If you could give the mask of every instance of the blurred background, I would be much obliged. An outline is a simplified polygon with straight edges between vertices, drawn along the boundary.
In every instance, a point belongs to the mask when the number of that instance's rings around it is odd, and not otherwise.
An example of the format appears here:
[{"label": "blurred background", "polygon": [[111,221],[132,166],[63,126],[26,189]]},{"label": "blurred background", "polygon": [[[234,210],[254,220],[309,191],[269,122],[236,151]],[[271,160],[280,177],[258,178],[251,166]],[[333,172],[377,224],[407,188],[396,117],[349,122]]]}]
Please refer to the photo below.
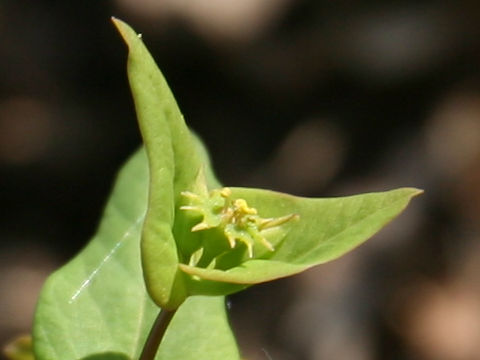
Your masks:
[{"label": "blurred background", "polygon": [[446,1],[196,0],[126,0],[65,2],[40,0],[1,0],[0,11],[0,344],[30,329],[35,300],[46,276],[81,249],[95,230],[118,167],[141,144],[125,73],[126,49],[109,20],[111,14],[127,21],[141,34],[167,78],[189,124],[206,141],[219,177],[228,185],[264,187],[306,196],[336,196],[408,186],[423,188],[426,194],[415,200],[405,213],[371,240],[343,258],[294,277],[253,288],[228,298],[229,313],[244,356],[250,360],[368,360],[372,359],[459,360],[480,360],[480,91],[480,2],[473,0]]}]

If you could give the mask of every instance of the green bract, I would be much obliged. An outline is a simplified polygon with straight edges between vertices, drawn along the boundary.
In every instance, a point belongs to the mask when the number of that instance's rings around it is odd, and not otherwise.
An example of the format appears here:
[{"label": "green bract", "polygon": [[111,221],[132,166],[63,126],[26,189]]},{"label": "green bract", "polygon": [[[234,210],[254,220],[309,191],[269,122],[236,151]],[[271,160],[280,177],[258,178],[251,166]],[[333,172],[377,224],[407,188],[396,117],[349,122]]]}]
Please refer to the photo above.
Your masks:
[{"label": "green bract", "polygon": [[193,145],[193,138],[187,127],[165,80],[139,36],[125,23],[114,20],[129,48],[128,74],[150,168],[149,202],[142,235],[142,262],[147,289],[152,298],[159,306],[169,309],[177,308],[189,295],[224,295],[241,289],[249,285],[291,275],[338,257],[368,239],[403,210],[412,197],[420,193],[417,189],[407,188],[386,192],[331,199],[308,199],[260,189],[222,188],[213,177],[209,164],[204,162]]}]

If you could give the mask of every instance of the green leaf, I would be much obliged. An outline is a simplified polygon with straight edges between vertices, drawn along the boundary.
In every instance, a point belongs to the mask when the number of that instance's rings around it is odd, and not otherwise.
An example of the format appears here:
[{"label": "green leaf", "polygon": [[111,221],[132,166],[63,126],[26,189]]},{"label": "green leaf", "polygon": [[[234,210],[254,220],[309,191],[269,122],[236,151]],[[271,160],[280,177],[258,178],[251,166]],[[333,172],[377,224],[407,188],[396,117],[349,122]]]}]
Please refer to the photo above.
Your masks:
[{"label": "green leaf", "polygon": [[164,308],[175,309],[185,300],[187,293],[185,274],[178,269],[179,259],[182,255],[178,253],[174,237],[181,238],[185,231],[185,224],[180,216],[176,216],[177,205],[182,201],[180,193],[191,185],[203,164],[202,156],[196,149],[193,139],[166,81],[139,36],[125,22],[115,19],[113,20],[129,49],[128,62],[128,76],[136,110],[137,117],[147,153],[150,172],[149,201],[142,237],[142,261],[147,289],[156,303]]},{"label": "green leaf", "polygon": [[[288,214],[298,214],[299,220],[282,225],[285,233],[273,252],[264,251],[253,259],[245,259],[240,265],[224,270],[202,268],[180,264],[181,269],[187,273],[204,280],[242,284],[252,284],[269,281],[298,273],[311,267],[337,258],[361,244],[377,232],[405,209],[411,199],[423,191],[412,188],[404,188],[385,192],[373,193],[337,198],[315,199],[298,197],[266,190],[239,188],[232,188],[233,197],[244,199],[264,217],[278,217]],[[201,286],[197,286],[197,293],[201,293]],[[204,293],[211,292],[209,287]]]},{"label": "green leaf", "polygon": [[[147,203],[148,181],[148,169],[145,151],[139,151],[132,157],[121,171],[105,211],[97,233],[85,249],[69,263],[49,277],[42,291],[36,310],[33,335],[36,360],[125,360],[138,358],[150,328],[159,310],[147,294],[143,280],[140,255],[140,234]],[[156,360],[210,360],[239,359],[237,347],[227,321],[222,297],[190,297],[179,309],[168,329],[157,356]]]}]

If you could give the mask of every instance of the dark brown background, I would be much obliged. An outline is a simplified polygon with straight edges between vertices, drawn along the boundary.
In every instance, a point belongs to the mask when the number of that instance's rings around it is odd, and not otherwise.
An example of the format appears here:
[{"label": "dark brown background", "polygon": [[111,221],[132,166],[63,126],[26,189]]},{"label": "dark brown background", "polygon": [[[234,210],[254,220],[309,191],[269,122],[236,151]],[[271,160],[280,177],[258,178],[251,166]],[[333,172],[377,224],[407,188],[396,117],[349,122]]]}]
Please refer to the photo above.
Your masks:
[{"label": "dark brown background", "polygon": [[126,49],[109,20],[112,14],[129,22],[141,33],[166,76],[190,125],[203,137],[211,152],[219,177],[228,185],[266,187],[308,196],[335,196],[407,186],[424,188],[426,192],[401,217],[365,245],[341,259],[298,276],[255,288],[229,298],[230,315],[244,354],[248,359],[344,360],[391,359],[473,360],[480,358],[480,36],[480,7],[477,1],[360,1],[276,0],[224,1],[202,0],[187,2],[170,0],[64,1],[2,0],[0,10],[0,343],[29,329],[35,299],[46,275],[73,256],[94,232],[117,168],[140,143],[125,73]]}]

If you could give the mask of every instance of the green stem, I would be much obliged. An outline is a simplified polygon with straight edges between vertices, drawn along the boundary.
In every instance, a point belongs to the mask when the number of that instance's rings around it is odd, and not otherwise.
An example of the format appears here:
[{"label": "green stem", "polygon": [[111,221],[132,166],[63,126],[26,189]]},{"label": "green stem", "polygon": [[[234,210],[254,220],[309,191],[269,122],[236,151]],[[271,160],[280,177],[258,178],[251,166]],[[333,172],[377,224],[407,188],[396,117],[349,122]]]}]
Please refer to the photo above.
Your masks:
[{"label": "green stem", "polygon": [[176,311],[177,310],[168,311],[162,309],[156,319],[151,329],[141,354],[139,360],[154,360],[154,359],[167,328],[173,317]]}]

